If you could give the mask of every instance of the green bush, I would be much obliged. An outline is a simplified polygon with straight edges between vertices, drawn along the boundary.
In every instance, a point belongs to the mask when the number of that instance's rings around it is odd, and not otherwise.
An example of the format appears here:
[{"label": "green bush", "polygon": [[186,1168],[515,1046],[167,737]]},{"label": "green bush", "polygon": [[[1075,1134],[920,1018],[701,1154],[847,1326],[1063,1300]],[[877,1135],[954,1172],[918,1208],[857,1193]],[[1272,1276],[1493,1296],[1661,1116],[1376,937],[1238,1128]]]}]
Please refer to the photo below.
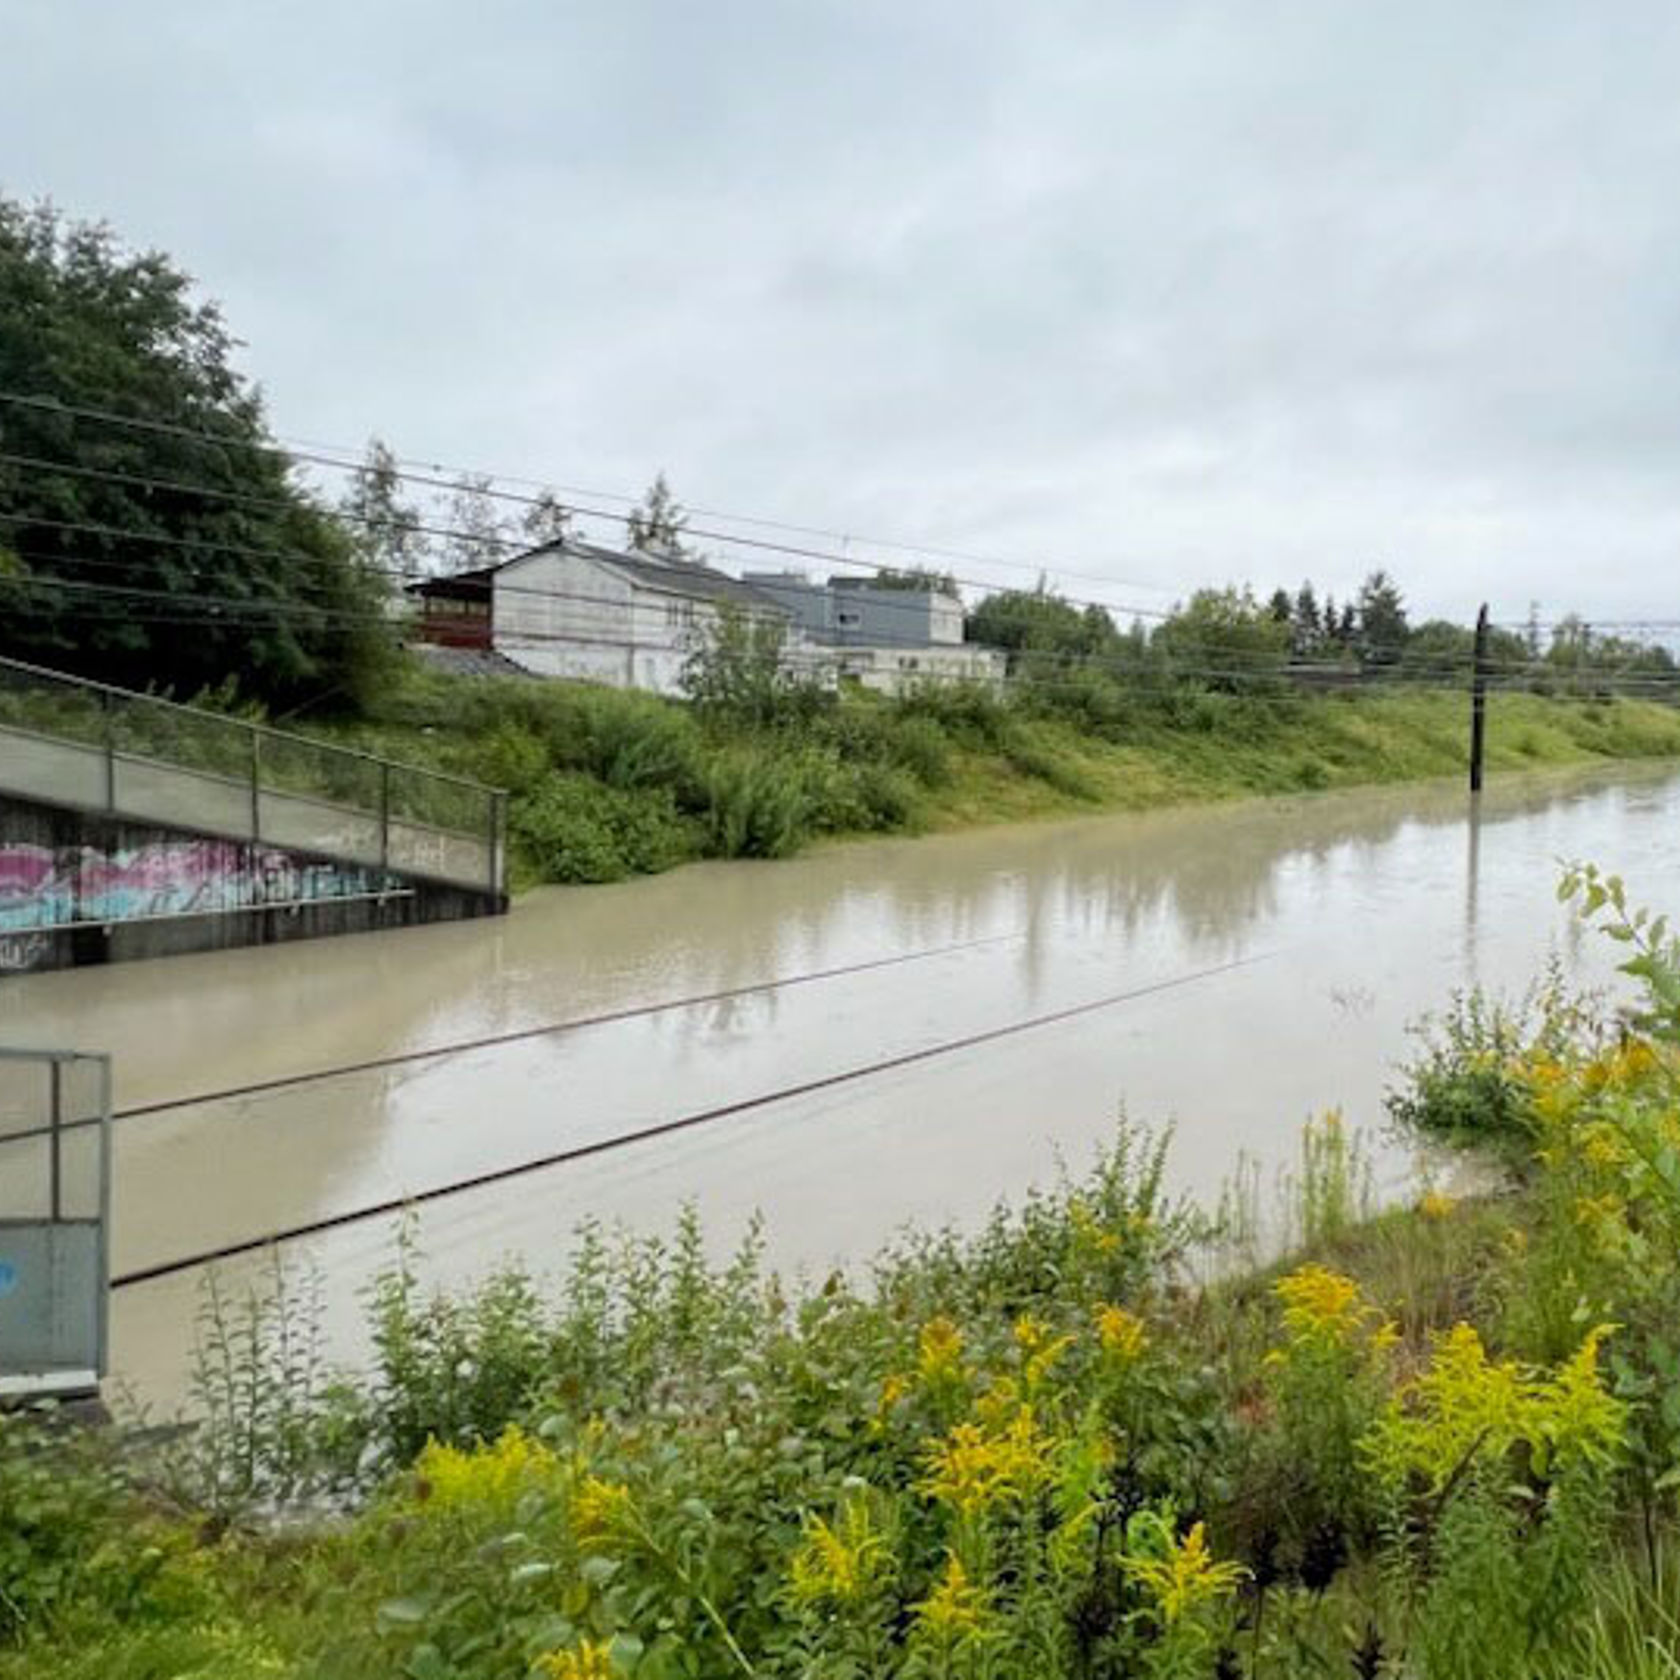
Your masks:
[{"label": "green bush", "polygon": [[84,1588],[92,1572],[110,1560],[98,1554],[101,1543],[115,1525],[121,1499],[121,1483],[87,1438],[54,1429],[27,1415],[0,1412],[0,1645],[19,1639],[31,1622],[64,1611]]},{"label": "green bush", "polygon": [[726,858],[775,858],[791,854],[812,831],[819,800],[815,785],[823,771],[809,756],[740,748],[710,761],[705,770],[706,806],[704,816],[709,854]]},{"label": "green bush", "polygon": [[607,882],[640,873],[657,873],[698,855],[695,825],[683,816],[669,790],[620,790],[578,774],[558,773],[546,777],[510,803],[509,822],[511,840],[543,880],[560,883]]}]

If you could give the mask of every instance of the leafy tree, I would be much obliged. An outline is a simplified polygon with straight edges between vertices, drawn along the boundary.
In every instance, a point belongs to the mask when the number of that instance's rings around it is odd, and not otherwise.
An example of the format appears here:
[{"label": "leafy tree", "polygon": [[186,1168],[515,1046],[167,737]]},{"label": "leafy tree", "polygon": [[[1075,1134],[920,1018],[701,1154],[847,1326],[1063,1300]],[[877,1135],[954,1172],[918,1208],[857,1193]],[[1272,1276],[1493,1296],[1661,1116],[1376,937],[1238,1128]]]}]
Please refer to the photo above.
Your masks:
[{"label": "leafy tree", "polygon": [[1270,598],[1267,609],[1271,617],[1279,623],[1288,624],[1292,622],[1293,615],[1292,602],[1287,591],[1280,587],[1275,590]]},{"label": "leafy tree", "polygon": [[955,577],[949,572],[943,573],[923,567],[896,568],[884,567],[870,581],[873,587],[910,592],[931,592],[957,597],[959,593]]},{"label": "leafy tree", "polygon": [[1201,589],[1159,626],[1152,640],[1155,650],[1164,656],[1170,670],[1215,690],[1246,692],[1280,677],[1289,655],[1292,629],[1259,603],[1250,588]]},{"label": "leafy tree", "polygon": [[357,469],[339,506],[350,540],[366,567],[390,584],[417,578],[427,571],[428,546],[417,507],[403,499],[401,470],[394,454],[380,438],[370,438],[363,465]]},{"label": "leafy tree", "polygon": [[[234,681],[243,693],[279,704],[368,688],[378,677],[390,638],[379,581],[360,566],[342,526],[294,480],[288,459],[267,433],[258,393],[230,366],[234,342],[215,304],[196,299],[191,281],[161,253],[126,250],[107,227],[68,222],[51,206],[28,207],[0,198],[0,389],[38,394],[48,406],[4,405],[0,412],[5,452],[39,464],[0,466],[0,546],[15,556],[22,575],[0,579],[0,652],[121,684],[191,693]],[[77,409],[117,414],[138,424],[98,419]]]},{"label": "leafy tree", "polygon": [[1314,588],[1310,581],[1305,581],[1297,592],[1290,614],[1292,651],[1297,658],[1310,658],[1320,653],[1326,639]]},{"label": "leafy tree", "polygon": [[809,718],[832,698],[813,681],[795,669],[787,653],[787,623],[780,615],[752,613],[732,603],[724,603],[700,632],[682,673],[682,689],[699,711],[752,727],[768,727]]},{"label": "leafy tree", "polygon": [[1368,576],[1360,590],[1357,606],[1356,648],[1362,661],[1367,664],[1383,666],[1397,663],[1405,647],[1408,631],[1407,615],[1400,591],[1384,570],[1376,569]]},{"label": "leafy tree", "polygon": [[562,504],[552,489],[544,488],[528,506],[521,518],[520,527],[524,540],[535,548],[566,540],[572,533],[573,517],[570,509]]},{"label": "leafy tree", "polygon": [[449,501],[449,533],[443,540],[443,557],[446,571],[458,573],[496,565],[515,544],[493,492],[492,480],[484,475],[462,474],[455,481]]},{"label": "leafy tree", "polygon": [[629,514],[627,532],[629,547],[662,559],[678,560],[697,558],[696,553],[682,540],[688,521],[687,512],[673,495],[664,473],[660,472],[639,505]]},{"label": "leafy tree", "polygon": [[1093,604],[1082,610],[1050,590],[1042,578],[1034,590],[1007,590],[985,597],[966,618],[966,640],[1007,651],[1011,674],[1027,669],[1041,672],[1086,660],[1102,659],[1116,652],[1121,638],[1107,610]]}]

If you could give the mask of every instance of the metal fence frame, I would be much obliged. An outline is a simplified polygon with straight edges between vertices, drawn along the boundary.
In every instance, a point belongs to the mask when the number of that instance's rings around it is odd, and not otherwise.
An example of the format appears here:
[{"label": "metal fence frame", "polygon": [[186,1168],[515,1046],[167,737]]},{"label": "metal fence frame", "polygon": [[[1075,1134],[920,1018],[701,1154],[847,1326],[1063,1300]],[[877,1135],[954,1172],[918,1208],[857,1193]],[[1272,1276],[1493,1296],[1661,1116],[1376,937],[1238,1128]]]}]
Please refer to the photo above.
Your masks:
[{"label": "metal fence frame", "polygon": [[[0,1136],[0,1143],[45,1137],[48,1156],[47,1217],[40,1219],[0,1216],[0,1240],[5,1232],[40,1227],[96,1225],[96,1343],[92,1374],[102,1379],[109,1369],[109,1306],[112,1151],[112,1079],[110,1054],[67,1050],[0,1047],[0,1078],[11,1064],[47,1064],[49,1082],[48,1125]],[[96,1214],[74,1219],[64,1217],[63,1148],[66,1134],[83,1132],[90,1123],[98,1127]],[[96,1070],[97,1114],[64,1117],[64,1070],[71,1064],[92,1065]],[[42,1378],[79,1373],[90,1368],[79,1364],[40,1371],[12,1372],[0,1369],[0,1376]]]},{"label": "metal fence frame", "polygon": [[[103,801],[93,808],[115,816],[125,814],[118,796],[118,765],[151,765],[248,790],[249,820],[237,836],[255,843],[296,844],[283,837],[263,834],[263,795],[357,814],[378,822],[377,856],[343,853],[359,863],[404,869],[402,861],[392,859],[392,825],[459,837],[485,846],[485,878],[475,881],[453,873],[441,877],[499,895],[505,890],[507,792],[488,784],[195,707],[0,656],[0,675],[21,676],[26,687],[86,694],[95,697],[98,709],[98,740],[91,740],[32,720],[7,728],[103,753]],[[188,720],[192,728],[219,735],[233,748],[227,756],[248,766],[241,775],[138,751],[125,751],[118,743],[119,724],[125,713],[149,713]],[[305,751],[323,766],[340,765],[367,772],[377,782],[378,796],[370,801],[344,800],[263,779],[265,742]],[[471,829],[417,818],[407,822],[394,794],[404,779],[459,795],[483,810]]]}]

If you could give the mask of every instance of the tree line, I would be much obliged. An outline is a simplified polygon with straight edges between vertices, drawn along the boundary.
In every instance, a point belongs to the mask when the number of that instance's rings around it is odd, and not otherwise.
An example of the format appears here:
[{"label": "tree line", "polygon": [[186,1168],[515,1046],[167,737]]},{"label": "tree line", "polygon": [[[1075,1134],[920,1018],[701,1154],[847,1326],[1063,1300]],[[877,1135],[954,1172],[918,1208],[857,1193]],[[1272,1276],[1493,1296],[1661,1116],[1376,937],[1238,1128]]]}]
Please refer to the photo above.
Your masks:
[{"label": "tree line", "polygon": [[[574,514],[552,488],[523,499],[496,496],[490,479],[467,473],[416,498],[414,479],[379,438],[335,494],[310,481],[270,432],[259,390],[234,367],[235,341],[216,304],[200,299],[192,278],[161,253],[131,251],[111,231],[0,197],[0,393],[51,393],[51,401],[0,402],[0,653],[124,685],[192,694],[219,687],[278,709],[337,699],[354,707],[378,688],[401,639],[402,585],[427,575],[475,569],[574,532]],[[1049,680],[1072,667],[1243,688],[1295,664],[1430,674],[1463,669],[1473,644],[1470,628],[1437,619],[1412,626],[1400,588],[1380,569],[1343,603],[1307,584],[1260,599],[1247,586],[1199,590],[1156,625],[1120,625],[1104,607],[1072,603],[1047,587],[991,593],[967,612],[967,637],[1007,651],[1016,677]],[[1497,630],[1491,654],[1500,666],[1672,675],[1673,656],[1564,619],[1548,635]],[[621,544],[677,563],[703,558],[688,537],[688,516],[661,473],[626,519]],[[883,567],[874,581],[887,588],[960,592],[949,572]]]}]

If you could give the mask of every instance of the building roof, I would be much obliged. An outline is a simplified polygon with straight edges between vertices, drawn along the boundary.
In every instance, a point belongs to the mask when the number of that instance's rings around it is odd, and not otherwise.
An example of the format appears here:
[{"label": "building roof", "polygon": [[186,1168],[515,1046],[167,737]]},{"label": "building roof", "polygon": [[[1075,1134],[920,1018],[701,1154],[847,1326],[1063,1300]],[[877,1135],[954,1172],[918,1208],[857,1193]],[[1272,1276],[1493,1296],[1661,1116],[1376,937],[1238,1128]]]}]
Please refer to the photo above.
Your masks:
[{"label": "building roof", "polygon": [[432,667],[455,675],[479,677],[513,677],[533,679],[533,673],[515,661],[499,653],[486,649],[454,647],[430,643],[412,643],[408,651]]},{"label": "building roof", "polygon": [[625,552],[571,540],[561,546],[622,576],[637,587],[685,597],[785,612],[784,608],[765,593],[699,561],[662,560],[653,555]]},{"label": "building roof", "polygon": [[445,598],[477,597],[498,573],[556,549],[585,558],[616,573],[636,587],[667,594],[786,614],[786,608],[766,593],[699,561],[663,560],[651,554],[625,552],[569,538],[520,553],[493,565],[407,585],[408,593]]}]

